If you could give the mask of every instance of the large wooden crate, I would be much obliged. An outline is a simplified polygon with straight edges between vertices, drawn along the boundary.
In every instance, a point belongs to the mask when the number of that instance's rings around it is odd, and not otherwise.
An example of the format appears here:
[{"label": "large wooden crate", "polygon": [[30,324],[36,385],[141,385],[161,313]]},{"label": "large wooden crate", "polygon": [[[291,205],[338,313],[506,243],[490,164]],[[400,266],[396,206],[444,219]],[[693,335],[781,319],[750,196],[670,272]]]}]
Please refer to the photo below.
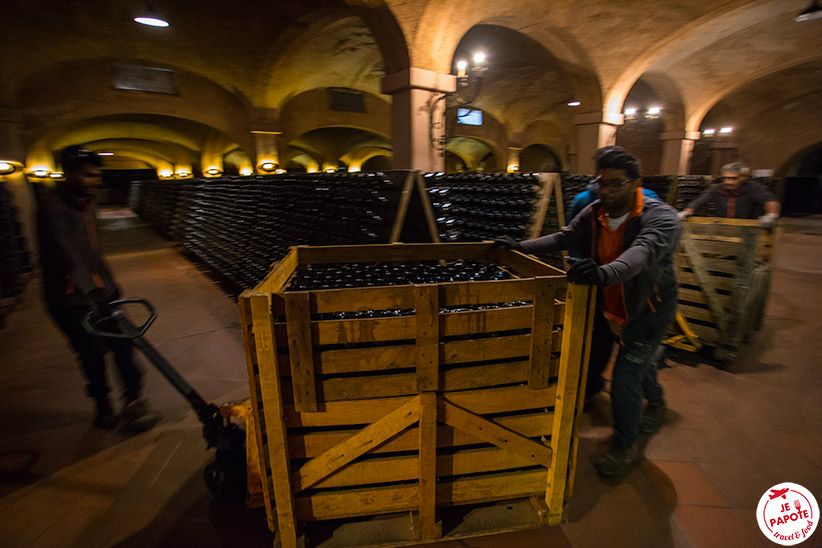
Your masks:
[{"label": "large wooden crate", "polygon": [[[286,548],[300,543],[329,545],[400,544],[480,534],[561,521],[573,486],[577,443],[595,293],[589,287],[567,284],[562,271],[527,256],[485,243],[403,244],[292,249],[259,286],[242,294],[240,304],[258,446],[265,471],[264,495],[271,528],[277,530],[277,542]],[[289,279],[298,267],[323,263],[431,261],[480,258],[504,266],[514,277],[506,280],[285,292]],[[365,535],[367,516],[389,514],[410,524],[392,537]],[[526,523],[510,523],[494,511],[495,501],[521,499],[533,517]],[[413,314],[378,318],[326,319],[333,313],[368,310],[413,310]],[[343,519],[324,542],[305,534],[319,530],[316,521]],[[456,518],[447,509],[472,504]],[[518,303],[514,306],[494,307],[494,303]],[[386,530],[384,517],[376,530]],[[502,506],[503,514],[514,506]]]},{"label": "large wooden crate", "polygon": [[778,231],[762,228],[756,220],[749,220],[703,217],[691,217],[683,225],[683,234],[677,259],[679,290],[678,311],[702,343],[714,347],[716,356],[722,359],[733,359],[743,345],[761,325],[770,285],[771,262]]}]

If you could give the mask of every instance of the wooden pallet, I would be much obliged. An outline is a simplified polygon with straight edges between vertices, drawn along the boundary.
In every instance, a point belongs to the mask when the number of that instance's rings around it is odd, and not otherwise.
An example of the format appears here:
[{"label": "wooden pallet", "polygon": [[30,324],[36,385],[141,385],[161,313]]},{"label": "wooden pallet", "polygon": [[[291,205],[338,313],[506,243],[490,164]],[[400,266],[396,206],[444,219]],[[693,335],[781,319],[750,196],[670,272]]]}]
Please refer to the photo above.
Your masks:
[{"label": "wooden pallet", "polygon": [[[295,247],[257,288],[242,293],[240,304],[259,457],[265,471],[264,498],[271,528],[276,528],[278,545],[402,544],[492,533],[510,528],[560,523],[573,486],[578,435],[595,294],[591,287],[566,284],[563,272],[525,255],[485,243]],[[507,280],[290,292],[283,291],[297,267],[311,263],[484,259],[503,266],[515,276]],[[387,309],[413,309],[414,315],[361,319],[318,319],[318,314]],[[510,510],[493,510],[500,500],[522,500],[532,519],[515,525],[500,517]],[[517,302],[516,306],[447,312],[445,307]],[[305,535],[321,530],[316,522],[334,525],[325,539]],[[408,527],[389,527],[386,515],[412,524]],[[395,531],[384,538],[373,532]]]},{"label": "wooden pallet", "polygon": [[683,234],[677,259],[679,290],[678,312],[701,343],[714,347],[716,356],[728,360],[734,359],[739,350],[761,324],[770,284],[770,268],[777,232],[760,227],[757,220],[691,217],[683,225]]}]

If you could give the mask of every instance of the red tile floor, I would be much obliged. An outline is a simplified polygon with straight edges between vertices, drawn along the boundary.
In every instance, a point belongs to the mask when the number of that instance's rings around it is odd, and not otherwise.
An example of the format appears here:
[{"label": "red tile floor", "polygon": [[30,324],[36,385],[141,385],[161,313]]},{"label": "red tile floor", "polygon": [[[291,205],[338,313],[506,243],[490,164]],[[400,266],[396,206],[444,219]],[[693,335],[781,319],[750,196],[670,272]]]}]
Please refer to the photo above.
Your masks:
[{"label": "red tile floor", "polygon": [[[784,219],[764,327],[735,363],[725,368],[698,362],[689,364],[669,359],[660,375],[669,403],[668,423],[657,435],[642,438],[644,461],[620,482],[602,482],[591,465],[609,434],[608,396],[599,397],[583,420],[575,494],[570,501],[567,522],[561,526],[444,543],[447,547],[738,547],[773,546],[760,532],[753,514],[760,497],[773,484],[789,481],[803,485],[822,499],[822,383],[820,349],[822,326],[822,218]],[[83,395],[83,383],[66,344],[43,311],[36,277],[0,332],[0,547],[272,546],[263,511],[215,502],[202,481],[202,470],[212,457],[205,450],[197,421],[181,397],[146,362],[146,394],[164,419],[154,431],[134,436],[91,428],[91,405]],[[147,337],[207,399],[220,403],[243,398],[248,391],[236,304],[173,247],[125,212],[109,211],[105,219],[105,244],[110,262],[127,296],[143,296],[155,303],[161,316]],[[801,546],[822,546],[820,531]]]}]

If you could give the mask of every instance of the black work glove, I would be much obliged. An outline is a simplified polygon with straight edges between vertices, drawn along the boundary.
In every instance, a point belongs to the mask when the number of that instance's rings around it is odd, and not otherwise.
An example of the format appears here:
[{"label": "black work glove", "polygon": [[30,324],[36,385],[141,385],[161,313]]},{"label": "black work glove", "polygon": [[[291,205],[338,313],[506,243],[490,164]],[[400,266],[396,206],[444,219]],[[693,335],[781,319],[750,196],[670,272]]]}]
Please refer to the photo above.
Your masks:
[{"label": "black work glove", "polygon": [[500,246],[516,251],[522,251],[522,247],[521,244],[508,235],[504,235],[499,237],[494,240],[494,246]]},{"label": "black work glove", "polygon": [[96,288],[87,293],[87,298],[91,307],[94,317],[99,319],[111,316],[111,308],[109,304],[111,300],[111,296],[107,290],[103,288]]},{"label": "black work glove", "polygon": [[575,284],[587,284],[602,285],[604,282],[604,275],[593,259],[588,258],[578,260],[571,265],[566,273],[568,281]]}]

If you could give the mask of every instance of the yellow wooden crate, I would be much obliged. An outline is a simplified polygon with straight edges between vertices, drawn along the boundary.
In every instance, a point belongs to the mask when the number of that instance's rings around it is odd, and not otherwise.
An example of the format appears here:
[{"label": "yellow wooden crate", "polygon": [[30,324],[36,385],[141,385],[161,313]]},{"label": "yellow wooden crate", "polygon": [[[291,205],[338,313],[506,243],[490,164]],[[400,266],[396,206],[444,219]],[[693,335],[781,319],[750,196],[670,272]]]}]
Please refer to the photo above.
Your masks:
[{"label": "yellow wooden crate", "polygon": [[[259,457],[265,473],[263,494],[271,526],[281,546],[296,546],[317,521],[396,513],[412,518],[405,538],[390,540],[395,544],[481,534],[449,523],[443,532],[442,517],[446,508],[463,505],[487,505],[501,500],[524,499],[532,505],[532,513],[552,524],[560,522],[573,485],[577,438],[595,294],[590,287],[567,284],[563,272],[530,257],[485,243],[405,244],[293,248],[260,285],[242,294],[240,304]],[[452,260],[486,260],[504,267],[513,276],[506,280],[284,292],[292,275],[300,266],[327,263],[373,263]],[[414,309],[411,315],[378,318],[324,319],[337,312]],[[360,536],[353,543],[363,545],[387,541]],[[470,305],[492,305],[517,302],[514,306],[468,309]],[[502,530],[498,523],[485,534]]]},{"label": "yellow wooden crate", "polygon": [[677,271],[679,286],[679,313],[700,342],[715,347],[717,358],[732,359],[761,323],[769,290],[772,259],[778,230],[761,228],[757,220],[691,217],[683,225],[683,234],[677,259]]}]

